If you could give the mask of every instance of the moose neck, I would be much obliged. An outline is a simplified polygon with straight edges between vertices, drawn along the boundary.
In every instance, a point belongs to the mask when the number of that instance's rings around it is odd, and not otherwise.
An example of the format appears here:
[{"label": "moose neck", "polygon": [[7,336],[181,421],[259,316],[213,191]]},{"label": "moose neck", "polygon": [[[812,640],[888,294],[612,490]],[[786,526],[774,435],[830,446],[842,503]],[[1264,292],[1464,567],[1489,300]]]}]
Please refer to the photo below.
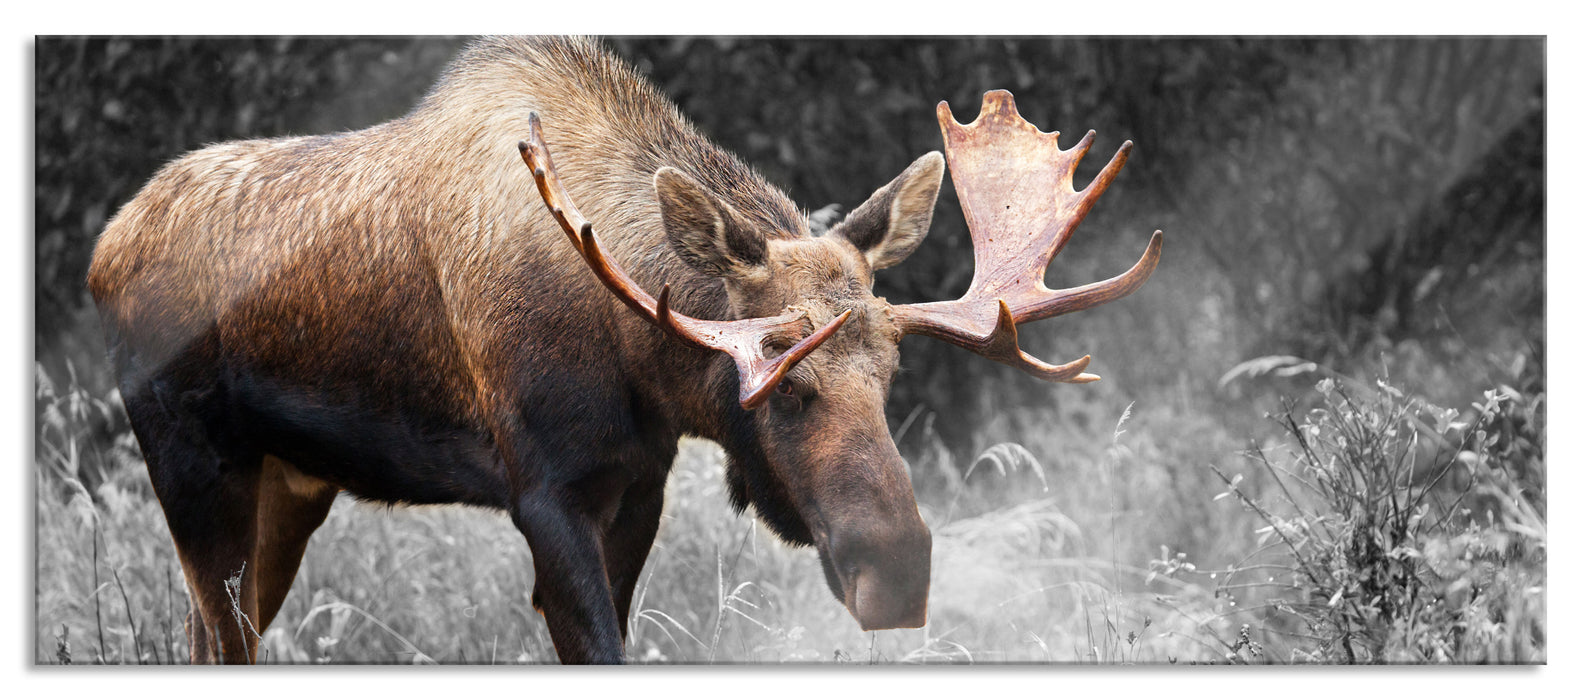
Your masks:
[{"label": "moose neck", "polygon": [[[666,166],[680,170],[730,206],[764,236],[786,238],[809,235],[804,217],[787,197],[735,157],[708,141],[642,76],[591,41],[560,38],[505,38],[480,41],[467,49],[420,107],[399,123],[432,151],[415,155],[434,172],[472,172],[471,177],[447,184],[454,200],[475,200],[477,184],[496,195],[485,199],[476,230],[500,233],[481,242],[470,221],[441,234],[491,246],[492,272],[539,274],[548,266],[566,269],[565,303],[602,320],[620,350],[634,393],[677,434],[694,434],[720,442],[742,459],[750,459],[751,416],[736,404],[735,367],[728,356],[686,345],[634,314],[583,270],[572,244],[551,220],[515,147],[529,133],[528,114],[536,112],[563,183],[580,210],[592,222],[609,254],[651,295],[669,284],[673,309],[701,319],[727,320],[732,313],[723,282],[692,269],[671,249],[664,232],[654,185],[655,172]],[[477,303],[488,306],[501,295],[470,273],[457,296],[491,297]],[[438,266],[441,277],[464,272],[489,273],[465,263]]]}]

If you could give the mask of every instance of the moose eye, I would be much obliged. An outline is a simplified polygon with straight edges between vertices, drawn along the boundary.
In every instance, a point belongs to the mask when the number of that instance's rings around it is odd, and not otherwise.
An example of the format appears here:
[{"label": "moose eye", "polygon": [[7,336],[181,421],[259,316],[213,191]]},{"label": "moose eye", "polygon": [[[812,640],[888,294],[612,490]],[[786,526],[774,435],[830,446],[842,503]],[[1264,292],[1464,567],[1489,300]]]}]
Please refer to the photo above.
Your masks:
[{"label": "moose eye", "polygon": [[800,413],[805,403],[804,397],[798,394],[792,381],[783,378],[776,386],[774,400],[777,410],[789,414]]}]

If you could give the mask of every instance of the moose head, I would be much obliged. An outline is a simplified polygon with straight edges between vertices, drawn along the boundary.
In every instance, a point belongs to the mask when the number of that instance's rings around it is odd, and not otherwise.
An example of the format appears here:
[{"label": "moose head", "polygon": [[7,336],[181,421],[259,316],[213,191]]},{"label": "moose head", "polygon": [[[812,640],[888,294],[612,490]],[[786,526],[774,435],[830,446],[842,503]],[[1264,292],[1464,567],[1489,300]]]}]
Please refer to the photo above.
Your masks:
[{"label": "moose head", "polygon": [[[671,309],[669,284],[650,296],[604,251],[597,234],[566,194],[533,114],[530,140],[519,145],[548,209],[599,280],[633,311],[687,345],[719,351],[734,360],[738,390],[730,413],[755,458],[734,457],[728,476],[737,507],[750,503],[772,529],[791,542],[816,546],[830,589],[865,630],[921,626],[926,618],[932,537],[920,517],[906,468],[888,431],[883,408],[899,363],[898,342],[907,333],[938,338],[1050,382],[1086,383],[1099,379],[1086,371],[1090,357],[1053,365],[1024,353],[1017,344],[1018,325],[1100,305],[1128,295],[1142,285],[1159,263],[1163,236],[1155,231],[1142,257],[1129,271],[1108,280],[1061,290],[1044,287],[1045,269],[1124,165],[1132,145],[1128,140],[1086,188],[1074,190],[1073,173],[1094,139],[1091,131],[1068,151],[1058,148],[1058,132],[1044,133],[1020,117],[1008,91],[987,92],[980,114],[972,124],[959,124],[944,101],[936,108],[947,155],[925,154],[823,236],[767,236],[721,198],[675,168],[659,168],[653,179],[663,225],[673,252],[697,271],[723,281],[732,319],[693,318]],[[973,242],[975,265],[971,288],[958,300],[896,305],[872,294],[874,273],[903,261],[926,235],[947,160]]]}]

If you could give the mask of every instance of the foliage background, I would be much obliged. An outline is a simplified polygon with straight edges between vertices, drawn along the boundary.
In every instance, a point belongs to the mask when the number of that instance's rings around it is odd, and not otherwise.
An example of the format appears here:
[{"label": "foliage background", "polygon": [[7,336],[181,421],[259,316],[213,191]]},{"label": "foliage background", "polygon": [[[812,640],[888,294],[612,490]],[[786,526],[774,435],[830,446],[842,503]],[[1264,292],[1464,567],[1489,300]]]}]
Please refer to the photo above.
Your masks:
[{"label": "foliage background", "polygon": [[[1105,655],[1066,649],[1025,657],[1026,636],[987,632],[1006,599],[1057,584],[1012,565],[1028,552],[1006,543],[1004,532],[1031,526],[1031,546],[1055,559],[1114,562],[1106,593],[1124,590],[1119,566],[1144,567],[1160,548],[1233,561],[1245,514],[1226,515],[1208,466],[1229,463],[1248,440],[1275,439],[1263,417],[1284,395],[1311,402],[1312,369],[1300,362],[1243,363],[1272,356],[1302,358],[1338,376],[1383,377],[1439,405],[1467,406],[1495,385],[1538,396],[1544,391],[1545,44],[1540,38],[1274,39],[1088,39],[1032,37],[897,39],[626,38],[608,42],[654,80],[705,133],[755,166],[810,211],[833,202],[849,210],[921,153],[942,147],[932,105],[944,99],[965,123],[987,89],[1009,88],[1025,118],[1072,141],[1090,127],[1100,132],[1080,183],[1126,138],[1138,144],[1126,168],[1049,272],[1050,287],[1071,286],[1114,275],[1132,263],[1155,228],[1166,231],[1165,261],[1142,291],[1109,307],[1029,326],[1022,347],[1053,362],[1091,353],[1102,383],[1076,387],[1043,384],[944,344],[914,337],[903,342],[904,374],[890,400],[892,425],[932,527],[984,519],[954,542],[1004,555],[976,567],[1005,577],[935,582],[936,621],[956,615],[975,637],[954,643],[1001,658],[1078,659]],[[36,403],[39,461],[57,444],[92,505],[107,514],[106,483],[135,499],[116,515],[162,528],[114,397],[84,277],[93,242],[106,221],[165,160],[220,140],[355,129],[400,115],[416,103],[463,40],[426,38],[188,38],[40,38],[35,48],[35,353],[41,379],[107,399],[76,412],[58,410],[60,392]],[[70,490],[40,481],[38,658],[53,654],[54,613],[91,604],[87,591],[51,598],[88,579],[85,536],[58,503],[74,503]],[[971,281],[971,249],[953,192],[946,184],[929,238],[906,263],[880,275],[876,293],[899,303],[955,298]],[[493,521],[423,514],[416,520],[334,535],[360,553],[373,533],[408,526],[476,534],[509,556],[492,558],[488,570],[514,569],[467,601],[531,587],[525,547]],[[670,512],[711,547],[746,537],[704,479],[717,458],[698,446],[679,467]],[[783,612],[833,609],[803,551],[755,558],[759,588],[777,565],[785,582],[811,579],[812,587],[754,594]],[[294,600],[301,629],[326,624],[342,607],[310,615],[324,600],[391,601],[332,578],[315,579],[312,552]],[[693,602],[678,594],[662,611],[690,630],[722,627],[728,595]],[[1109,614],[1090,596],[1031,607],[1040,622],[1011,621],[1050,637],[1076,633],[1062,606]],[[527,659],[542,658],[542,624],[526,614],[494,635],[516,636]],[[120,561],[170,559],[157,534],[129,544]],[[725,583],[725,555],[701,551],[680,559]],[[380,562],[370,553],[369,575],[386,582],[394,568],[441,565],[435,560]],[[408,601],[410,636],[444,611]],[[838,628],[829,639],[800,640],[826,661],[850,629]],[[922,644],[904,640],[887,658],[944,648],[926,634]],[[77,561],[51,560],[45,539],[58,534]],[[695,658],[667,640],[650,647],[667,658]],[[164,566],[145,571],[153,611]],[[456,650],[479,642],[457,630]],[[366,661],[387,658],[371,640]],[[974,539],[1001,533],[993,547]]]}]

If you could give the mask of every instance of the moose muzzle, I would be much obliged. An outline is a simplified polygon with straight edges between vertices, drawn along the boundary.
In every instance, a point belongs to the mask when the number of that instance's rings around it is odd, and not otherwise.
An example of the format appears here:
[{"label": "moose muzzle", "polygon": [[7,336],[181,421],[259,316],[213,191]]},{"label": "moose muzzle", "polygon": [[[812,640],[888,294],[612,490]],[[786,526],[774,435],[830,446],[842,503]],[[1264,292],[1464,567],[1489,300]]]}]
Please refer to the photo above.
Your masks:
[{"label": "moose muzzle", "polygon": [[820,552],[829,586],[865,631],[900,628],[921,628],[926,622],[930,575],[931,535],[914,508],[903,516],[876,522],[870,519],[835,528],[829,537],[827,551]]}]

